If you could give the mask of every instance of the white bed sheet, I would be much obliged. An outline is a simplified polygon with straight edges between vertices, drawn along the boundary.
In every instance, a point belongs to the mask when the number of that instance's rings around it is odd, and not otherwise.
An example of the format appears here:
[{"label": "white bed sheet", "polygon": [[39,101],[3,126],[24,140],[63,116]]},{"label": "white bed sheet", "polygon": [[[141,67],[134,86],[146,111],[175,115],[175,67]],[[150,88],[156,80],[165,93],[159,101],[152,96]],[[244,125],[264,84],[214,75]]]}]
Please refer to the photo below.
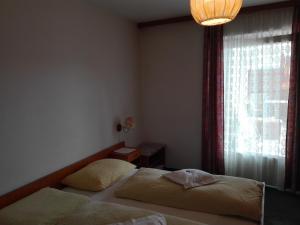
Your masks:
[{"label": "white bed sheet", "polygon": [[210,225],[258,225],[259,223],[254,222],[242,219],[231,217],[222,216],[211,214],[185,210],[168,207],[152,204],[132,200],[117,198],[114,195],[114,191],[126,182],[128,178],[137,172],[136,170],[126,176],[122,179],[118,181],[110,187],[100,192],[94,192],[84,191],[68,187],[62,189],[67,192],[70,192],[84,195],[89,197],[93,200],[109,202],[134,207],[150,210],[165,214],[171,215],[188,219],[196,221]]}]

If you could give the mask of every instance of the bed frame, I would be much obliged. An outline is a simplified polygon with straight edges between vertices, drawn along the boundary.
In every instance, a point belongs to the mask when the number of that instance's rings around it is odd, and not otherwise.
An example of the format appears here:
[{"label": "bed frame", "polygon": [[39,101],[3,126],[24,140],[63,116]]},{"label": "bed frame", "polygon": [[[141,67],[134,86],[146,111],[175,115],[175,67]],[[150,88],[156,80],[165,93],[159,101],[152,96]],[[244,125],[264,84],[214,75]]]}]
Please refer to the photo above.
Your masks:
[{"label": "bed frame", "polygon": [[108,158],[112,152],[125,146],[125,142],[121,142],[108,148],[102,150],[97,153],[79,161],[68,166],[30,183],[26,185],[4,195],[0,196],[0,209],[1,209],[27,196],[43,188],[48,187],[52,187],[61,189],[63,187],[60,182],[64,178],[69,175],[84,167],[88,164],[99,159]]},{"label": "bed frame", "polygon": [[265,206],[265,193],[266,185],[267,184],[263,183],[263,195],[261,205],[262,212],[261,216],[260,225],[264,225],[264,220],[265,216],[264,218]]}]

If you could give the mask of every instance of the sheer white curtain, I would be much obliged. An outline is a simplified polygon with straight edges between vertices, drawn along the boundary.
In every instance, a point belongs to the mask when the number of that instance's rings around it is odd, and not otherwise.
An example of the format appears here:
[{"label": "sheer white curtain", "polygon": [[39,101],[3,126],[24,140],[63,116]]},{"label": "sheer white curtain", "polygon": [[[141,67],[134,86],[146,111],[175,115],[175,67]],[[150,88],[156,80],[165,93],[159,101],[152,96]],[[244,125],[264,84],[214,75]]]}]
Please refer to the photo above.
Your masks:
[{"label": "sheer white curtain", "polygon": [[290,67],[292,22],[293,10],[286,8],[239,15],[235,21],[225,26],[224,33],[224,68],[225,74],[224,89],[225,149],[225,169],[227,175],[238,176],[260,180],[274,186],[283,187],[285,170],[285,152],[288,98]]}]

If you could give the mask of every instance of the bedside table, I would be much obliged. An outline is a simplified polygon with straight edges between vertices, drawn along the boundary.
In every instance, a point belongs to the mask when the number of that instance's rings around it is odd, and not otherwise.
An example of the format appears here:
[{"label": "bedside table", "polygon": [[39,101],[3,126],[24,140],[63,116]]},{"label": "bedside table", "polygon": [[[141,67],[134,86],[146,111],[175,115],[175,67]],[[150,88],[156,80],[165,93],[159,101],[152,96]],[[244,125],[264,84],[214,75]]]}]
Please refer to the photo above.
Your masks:
[{"label": "bedside table", "polygon": [[133,149],[135,150],[127,154],[118,153],[116,152],[112,152],[110,156],[109,157],[111,158],[118,159],[130,162],[132,162],[136,160],[140,157],[141,153],[142,152],[138,149]]},{"label": "bedside table", "polygon": [[165,167],[165,152],[166,146],[165,144],[155,143],[141,143],[138,148],[141,150],[140,164],[138,165],[141,167],[146,167],[162,169]]}]

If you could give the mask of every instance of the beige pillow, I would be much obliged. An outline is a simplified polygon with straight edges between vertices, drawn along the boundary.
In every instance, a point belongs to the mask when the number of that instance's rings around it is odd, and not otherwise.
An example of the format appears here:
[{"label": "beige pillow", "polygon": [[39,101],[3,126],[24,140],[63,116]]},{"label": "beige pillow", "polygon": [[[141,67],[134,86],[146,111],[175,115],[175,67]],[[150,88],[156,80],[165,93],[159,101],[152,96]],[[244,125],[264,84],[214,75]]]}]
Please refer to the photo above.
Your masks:
[{"label": "beige pillow", "polygon": [[126,161],[115,159],[103,159],[94,162],[90,164],[78,171],[68,176],[62,180],[62,183],[68,186],[79,189],[91,191],[101,191],[109,186],[117,180],[126,175],[136,167],[136,166]]}]

